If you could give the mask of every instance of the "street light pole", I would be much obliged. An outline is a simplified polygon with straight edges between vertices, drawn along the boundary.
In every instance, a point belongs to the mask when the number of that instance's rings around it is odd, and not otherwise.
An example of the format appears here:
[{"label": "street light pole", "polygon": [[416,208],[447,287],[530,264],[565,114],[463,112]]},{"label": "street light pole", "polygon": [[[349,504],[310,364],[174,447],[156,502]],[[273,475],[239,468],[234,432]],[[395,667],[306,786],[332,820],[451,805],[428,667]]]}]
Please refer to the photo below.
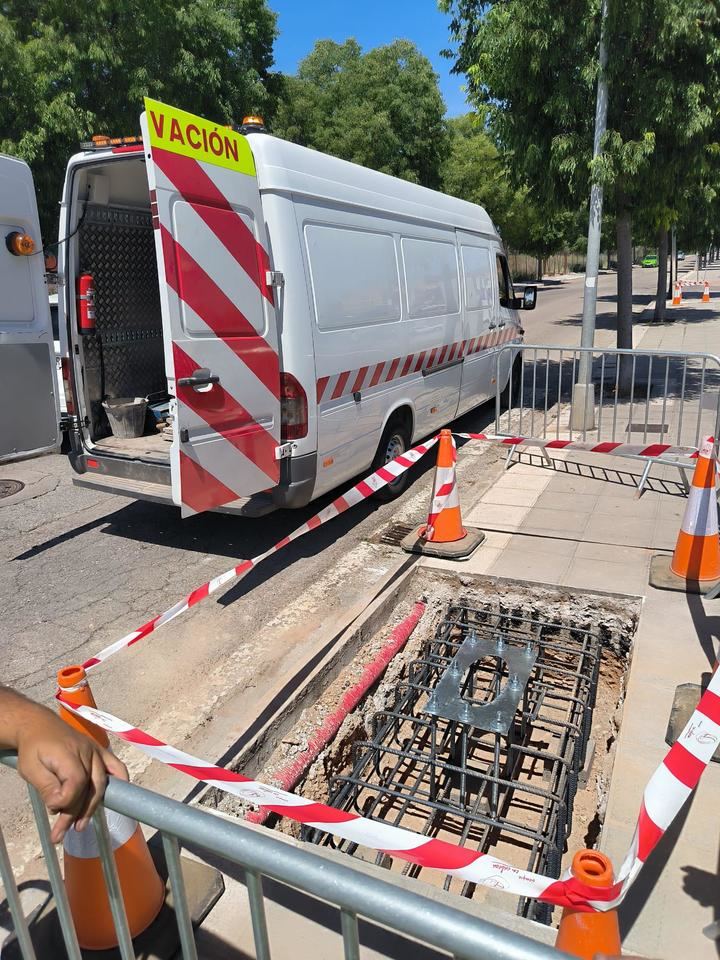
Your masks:
[{"label": "street light pole", "polygon": [[[603,185],[593,180],[591,191],[581,339],[581,347],[593,348],[594,344],[602,219],[603,199]],[[573,390],[573,414],[571,428],[584,431],[594,428],[594,386],[592,382],[592,352],[581,352],[579,363],[578,378]],[[602,142],[607,126],[608,91],[607,76],[608,54],[606,43],[606,31],[608,0],[602,0],[599,51],[599,70],[596,103],[593,161],[602,155]]]}]

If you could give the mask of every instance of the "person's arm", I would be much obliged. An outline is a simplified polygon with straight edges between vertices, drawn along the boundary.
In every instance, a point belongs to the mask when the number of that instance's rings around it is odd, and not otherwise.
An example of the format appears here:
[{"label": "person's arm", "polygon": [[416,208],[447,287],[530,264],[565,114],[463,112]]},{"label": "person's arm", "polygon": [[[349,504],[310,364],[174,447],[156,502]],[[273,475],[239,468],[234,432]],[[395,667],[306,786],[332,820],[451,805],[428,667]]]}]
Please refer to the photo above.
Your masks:
[{"label": "person's arm", "polygon": [[16,750],[18,754],[18,773],[37,789],[50,812],[60,814],[54,824],[51,835],[54,842],[61,841],[72,822],[79,831],[84,829],[106,790],[107,772],[127,780],[127,769],[110,751],[102,748],[90,738],[77,732],[47,708],[6,687],[0,686],[0,748]]}]

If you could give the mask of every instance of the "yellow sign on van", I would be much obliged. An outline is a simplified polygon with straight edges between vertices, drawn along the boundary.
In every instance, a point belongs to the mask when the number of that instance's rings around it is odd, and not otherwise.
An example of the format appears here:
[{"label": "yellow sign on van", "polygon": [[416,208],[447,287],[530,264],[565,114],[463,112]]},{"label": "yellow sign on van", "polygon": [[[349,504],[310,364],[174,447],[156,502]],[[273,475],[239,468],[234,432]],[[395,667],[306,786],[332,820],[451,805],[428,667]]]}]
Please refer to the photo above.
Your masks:
[{"label": "yellow sign on van", "polygon": [[187,112],[145,97],[146,122],[151,146],[250,175],[255,176],[254,160],[247,139],[231,129],[208,121]]}]

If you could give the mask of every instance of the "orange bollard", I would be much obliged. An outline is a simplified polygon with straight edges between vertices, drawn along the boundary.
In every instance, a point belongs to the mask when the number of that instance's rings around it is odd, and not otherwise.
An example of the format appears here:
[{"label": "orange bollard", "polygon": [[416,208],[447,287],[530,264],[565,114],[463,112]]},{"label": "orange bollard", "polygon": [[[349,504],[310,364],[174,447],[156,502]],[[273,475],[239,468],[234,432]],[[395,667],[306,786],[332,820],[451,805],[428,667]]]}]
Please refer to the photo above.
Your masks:
[{"label": "orange bollard", "polygon": [[[596,954],[603,953],[611,957],[621,956],[621,941],[617,913],[614,909],[601,912],[587,912],[568,907],[564,907],[555,944],[557,949],[584,960],[593,960]],[[609,888],[614,881],[612,865],[608,857],[598,851],[585,849],[577,852],[573,858],[571,872],[576,879],[588,887]]]},{"label": "orange bollard", "polygon": [[682,301],[682,286],[677,280],[674,285],[672,304],[674,306],[680,305]]},{"label": "orange bollard", "polygon": [[[92,950],[103,950],[117,946],[118,941],[113,922],[93,825],[80,832],[71,827],[64,838],[64,874],[69,903],[80,946]],[[131,936],[135,937],[146,929],[158,915],[165,899],[165,886],[154,865],[140,826],[137,822],[113,811],[106,810],[105,814],[114,854]],[[78,665],[58,671],[58,683],[64,698],[74,704],[96,707],[84,669]],[[109,747],[108,735],[95,725],[60,706],[60,714],[63,720],[104,747]]]},{"label": "orange bollard", "polygon": [[716,463],[713,453],[713,438],[707,438],[700,449],[693,476],[687,504],[670,566],[671,573],[686,580],[699,582],[720,580],[720,539],[718,533],[718,519],[715,495],[716,477]]},{"label": "orange bollard", "polygon": [[710,302],[710,287],[709,282],[705,279],[703,286],[703,291],[702,302]]}]

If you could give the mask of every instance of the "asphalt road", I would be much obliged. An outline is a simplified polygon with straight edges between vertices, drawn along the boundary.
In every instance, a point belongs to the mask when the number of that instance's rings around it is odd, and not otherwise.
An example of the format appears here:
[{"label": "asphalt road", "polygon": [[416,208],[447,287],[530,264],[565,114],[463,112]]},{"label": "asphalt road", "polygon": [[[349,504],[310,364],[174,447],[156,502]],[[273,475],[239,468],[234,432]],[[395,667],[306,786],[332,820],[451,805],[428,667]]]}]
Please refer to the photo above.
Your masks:
[{"label": "asphalt road", "polygon": [[[0,502],[0,595],[5,599],[0,637],[0,680],[51,704],[57,669],[81,661],[163,610],[207,579],[270,547],[330,501],[327,497],[300,511],[285,511],[255,520],[208,514],[181,521],[177,510],[73,487],[66,458],[56,455],[0,467],[0,478],[19,479],[27,485],[20,495]],[[403,497],[390,506],[369,501],[297,541],[162,630],[99,667],[91,677],[98,705],[186,749],[198,749],[211,759],[221,758],[253,718],[253,704],[275,681],[301,662],[307,635],[330,615],[340,613],[397,562],[398,549],[375,543],[379,529],[394,521],[420,522],[427,508],[432,474],[430,456]],[[579,342],[583,284],[581,277],[543,283],[535,312],[523,316],[528,342],[572,345]],[[13,821],[7,837],[16,861],[32,859],[33,839],[17,778],[0,769],[0,822]],[[475,445],[460,457],[461,482],[468,491],[484,485],[501,466],[497,449]],[[614,274],[600,277],[597,343],[604,346],[613,343]],[[636,310],[652,302],[656,271],[636,271]],[[483,430],[493,423],[492,403],[455,422],[459,430]],[[140,782],[155,783],[144,757],[119,749]],[[222,706],[233,701],[232,717]]]}]

